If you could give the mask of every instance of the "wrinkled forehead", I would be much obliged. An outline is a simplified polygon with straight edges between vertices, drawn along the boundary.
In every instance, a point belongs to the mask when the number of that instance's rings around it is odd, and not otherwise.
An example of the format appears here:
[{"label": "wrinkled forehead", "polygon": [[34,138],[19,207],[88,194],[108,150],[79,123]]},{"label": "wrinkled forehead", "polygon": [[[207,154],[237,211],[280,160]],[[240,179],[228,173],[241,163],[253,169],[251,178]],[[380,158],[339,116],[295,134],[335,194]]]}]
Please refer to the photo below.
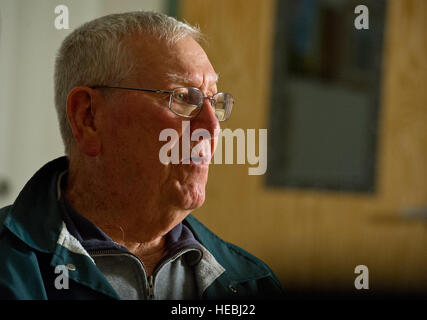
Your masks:
[{"label": "wrinkled forehead", "polygon": [[211,64],[205,52],[199,44],[192,38],[188,36],[171,45],[160,39],[157,39],[151,36],[141,36],[132,38],[131,47],[132,55],[135,61],[138,79],[136,80],[142,85],[165,85],[169,84],[178,85],[182,85],[208,88],[214,86],[218,80],[218,76]]},{"label": "wrinkled forehead", "polygon": [[[193,80],[192,78],[187,76],[184,74],[175,73],[171,72],[166,72],[165,77],[169,82],[176,83],[181,83],[187,86],[192,86],[193,84]],[[213,78],[212,82],[213,84],[217,84],[219,80],[219,74],[215,72],[215,76]]]}]

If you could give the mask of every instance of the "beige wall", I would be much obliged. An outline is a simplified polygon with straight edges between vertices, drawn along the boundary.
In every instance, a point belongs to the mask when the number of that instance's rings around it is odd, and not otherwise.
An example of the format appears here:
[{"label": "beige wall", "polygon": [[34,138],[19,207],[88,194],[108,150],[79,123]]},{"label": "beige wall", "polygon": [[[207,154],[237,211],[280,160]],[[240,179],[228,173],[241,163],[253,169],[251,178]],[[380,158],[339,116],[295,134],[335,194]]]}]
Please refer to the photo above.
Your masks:
[{"label": "beige wall", "polygon": [[[420,206],[427,207],[427,96],[425,87],[427,82],[427,2],[423,0],[389,1],[384,59],[384,65],[377,170],[377,192],[373,195],[331,192],[317,192],[265,188],[265,176],[248,176],[246,165],[216,165],[211,168],[206,205],[194,214],[225,239],[237,244],[263,259],[271,266],[285,286],[289,288],[327,288],[354,289],[355,265],[363,264],[369,267],[371,289],[427,289],[427,220],[405,218],[401,213],[403,209]],[[231,119],[224,126],[230,128],[268,128],[273,28],[275,12],[275,2],[271,0],[256,1],[238,0],[189,0],[181,2],[180,15],[189,22],[199,24],[208,37],[209,45],[205,46],[213,64],[220,74],[220,88],[232,92],[237,100]]]}]

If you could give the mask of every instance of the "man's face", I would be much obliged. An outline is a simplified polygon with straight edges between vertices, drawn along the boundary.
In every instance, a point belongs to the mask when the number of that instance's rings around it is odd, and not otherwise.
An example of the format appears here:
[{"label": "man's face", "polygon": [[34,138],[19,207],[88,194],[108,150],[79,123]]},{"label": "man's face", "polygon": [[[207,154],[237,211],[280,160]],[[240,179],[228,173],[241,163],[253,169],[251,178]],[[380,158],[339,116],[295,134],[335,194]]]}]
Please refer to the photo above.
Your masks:
[{"label": "man's face", "polygon": [[[180,151],[180,164],[162,164],[159,159],[159,151],[166,142],[158,140],[162,129],[175,129],[180,138],[176,143],[182,144],[182,120],[188,120],[173,113],[169,108],[169,95],[146,92],[114,89],[114,93],[107,97],[101,112],[101,123],[102,155],[105,168],[108,170],[112,184],[117,187],[117,193],[121,193],[131,201],[144,201],[148,208],[155,206],[187,210],[191,210],[199,207],[204,203],[209,161],[200,163],[182,164],[182,155]],[[120,85],[130,87],[171,90],[177,87],[192,86],[200,89],[206,97],[217,93],[217,76],[204,51],[195,40],[188,36],[171,47],[151,38],[145,40],[136,36],[129,42],[138,67],[137,77],[126,80]],[[215,136],[219,127],[219,123],[207,98],[198,116],[190,121],[191,125],[190,134],[197,129],[207,129],[212,138],[201,142],[207,144],[212,155]],[[192,146],[197,142],[192,142]]]}]

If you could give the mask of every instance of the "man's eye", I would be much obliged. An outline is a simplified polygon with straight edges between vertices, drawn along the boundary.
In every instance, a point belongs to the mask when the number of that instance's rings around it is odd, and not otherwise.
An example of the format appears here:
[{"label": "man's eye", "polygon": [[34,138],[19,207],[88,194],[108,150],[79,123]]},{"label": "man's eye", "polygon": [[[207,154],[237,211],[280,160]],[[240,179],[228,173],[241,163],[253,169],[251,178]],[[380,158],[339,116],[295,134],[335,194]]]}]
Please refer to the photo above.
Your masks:
[{"label": "man's eye", "polygon": [[174,94],[174,98],[178,100],[179,101],[183,102],[188,103],[188,99],[189,99],[188,93],[182,92],[178,92]]},{"label": "man's eye", "polygon": [[186,95],[183,93],[178,93],[176,97],[177,98],[181,100],[185,100],[186,99]]},{"label": "man's eye", "polygon": [[190,87],[188,88],[180,88],[175,90],[174,94],[174,98],[178,101],[186,104],[199,106],[200,102],[203,98],[203,94],[200,90],[195,88]]}]

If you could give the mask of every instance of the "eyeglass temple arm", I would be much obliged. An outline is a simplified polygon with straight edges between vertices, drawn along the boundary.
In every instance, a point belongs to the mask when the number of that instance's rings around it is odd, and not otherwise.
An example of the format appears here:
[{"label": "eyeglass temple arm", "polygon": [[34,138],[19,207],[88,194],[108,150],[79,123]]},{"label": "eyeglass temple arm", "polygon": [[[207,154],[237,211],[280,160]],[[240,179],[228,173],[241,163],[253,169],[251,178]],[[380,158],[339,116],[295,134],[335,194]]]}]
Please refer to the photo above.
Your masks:
[{"label": "eyeglass temple arm", "polygon": [[94,89],[99,88],[111,88],[129,90],[142,91],[160,93],[165,93],[170,94],[174,91],[162,90],[155,89],[137,88],[126,87],[112,86],[91,86],[90,88]]}]

